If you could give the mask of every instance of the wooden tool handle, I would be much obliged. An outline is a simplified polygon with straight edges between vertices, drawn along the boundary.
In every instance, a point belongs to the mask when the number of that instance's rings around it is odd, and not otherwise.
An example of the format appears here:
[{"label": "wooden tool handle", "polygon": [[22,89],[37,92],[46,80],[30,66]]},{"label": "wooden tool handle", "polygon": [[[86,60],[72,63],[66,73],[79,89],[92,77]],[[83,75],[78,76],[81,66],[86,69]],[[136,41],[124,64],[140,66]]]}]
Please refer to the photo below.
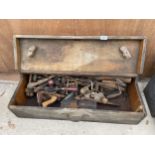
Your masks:
[{"label": "wooden tool handle", "polygon": [[57,96],[53,96],[55,95],[51,96],[51,98],[49,100],[42,102],[42,106],[45,107],[47,107],[52,104],[57,100]]}]

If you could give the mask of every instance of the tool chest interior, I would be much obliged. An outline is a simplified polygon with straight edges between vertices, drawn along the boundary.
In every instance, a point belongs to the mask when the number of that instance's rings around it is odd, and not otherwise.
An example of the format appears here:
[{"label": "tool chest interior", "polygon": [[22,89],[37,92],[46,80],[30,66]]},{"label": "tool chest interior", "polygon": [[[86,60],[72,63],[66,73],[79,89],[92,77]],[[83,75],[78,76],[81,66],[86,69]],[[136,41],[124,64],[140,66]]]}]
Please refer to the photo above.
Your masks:
[{"label": "tool chest interior", "polygon": [[[127,86],[127,92],[120,94],[117,98],[117,96],[109,100],[114,103],[115,103],[114,105],[106,103],[105,104],[99,103],[96,104],[98,105],[94,108],[97,109],[115,110],[130,111],[134,111],[136,107],[137,107],[136,111],[140,111],[140,109],[138,109],[140,105],[140,101],[136,101],[138,102],[134,104],[136,105],[131,105],[130,103],[131,101],[130,96],[132,96],[130,89],[136,89],[131,87],[135,87],[134,82],[133,80],[128,88]],[[27,74],[26,73],[23,77],[23,81],[22,79],[23,84],[21,84],[22,88],[19,88],[19,92],[23,95],[22,99],[20,95],[17,99],[15,104],[17,105],[30,106],[40,106],[37,100],[37,96],[36,94],[32,96],[26,96],[25,89],[26,91],[26,86],[29,80],[29,75]],[[49,104],[48,107],[61,107],[61,99],[56,102],[52,103],[54,104]],[[108,94],[112,92],[113,94],[117,94],[117,89],[116,92],[112,90],[105,90],[104,92]],[[73,91],[67,92],[67,93],[63,91],[59,91],[59,94],[61,94],[61,93],[66,95],[71,93]],[[94,78],[95,80],[95,77],[90,76],[84,77],[82,76],[82,78],[86,79],[91,79]],[[78,87],[80,88],[77,89],[77,95],[81,94],[80,93],[79,91],[83,88]],[[47,84],[45,83],[47,87],[45,88],[52,88],[55,86],[48,86],[48,82]],[[55,76],[56,80],[59,77],[63,77],[61,76]],[[70,76],[72,77],[76,79],[78,78],[76,77],[78,76]],[[77,108],[77,106],[71,106],[71,108]],[[103,77],[98,77],[96,78],[101,79]],[[135,95],[138,99],[138,94],[136,94]],[[52,92],[52,90],[47,90],[50,91]],[[65,96],[61,97],[64,98],[65,98]],[[81,77],[77,77],[80,79]],[[39,90],[42,91],[43,89]],[[69,76],[65,77],[68,78],[68,77]],[[54,91],[53,94],[55,93]],[[73,100],[74,102],[74,97]],[[36,88],[38,88],[37,86]],[[89,85],[89,82],[88,83]],[[92,107],[93,109],[93,106]]]},{"label": "tool chest interior", "polygon": [[20,81],[16,90],[9,104],[9,109],[15,113],[19,117],[37,118],[56,119],[63,119],[77,121],[94,121],[103,122],[124,123],[135,124],[141,121],[146,116],[145,108],[139,95],[139,91],[137,87],[137,82],[143,71],[145,57],[146,43],[145,37],[133,36],[134,37],[124,36],[44,36],[14,36],[14,47],[15,63],[17,71],[20,73]]}]

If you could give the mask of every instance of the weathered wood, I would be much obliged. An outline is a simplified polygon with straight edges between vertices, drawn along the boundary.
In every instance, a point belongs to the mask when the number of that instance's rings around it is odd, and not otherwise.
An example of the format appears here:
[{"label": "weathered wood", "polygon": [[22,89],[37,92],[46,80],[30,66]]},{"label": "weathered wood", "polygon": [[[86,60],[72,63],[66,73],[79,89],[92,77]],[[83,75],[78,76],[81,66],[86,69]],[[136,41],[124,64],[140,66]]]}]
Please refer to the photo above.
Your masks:
[{"label": "weathered wood", "polygon": [[[40,36],[34,35],[26,36],[22,35],[20,36],[16,36],[13,38],[17,41],[14,41],[15,45],[14,54],[15,52],[15,64],[18,68],[19,72],[32,73],[44,73],[73,74],[102,75],[125,76],[137,76],[138,72],[137,73],[136,67],[139,62],[138,56],[145,56],[146,51],[142,48],[139,47],[146,43],[143,41],[146,37],[138,36]],[[132,56],[133,57],[129,60],[124,59],[119,50],[120,46],[126,46],[129,50]],[[29,47],[33,45],[37,48],[34,56],[30,59],[27,55]],[[143,66],[139,65],[141,69],[141,74],[143,71]],[[106,39],[106,41],[102,39]]]},{"label": "weathered wood", "polygon": [[140,112],[130,112],[118,111],[98,110],[84,109],[80,109],[62,108],[44,108],[40,107],[24,106],[18,106],[10,105],[9,107],[11,111],[13,111],[17,116],[22,117],[31,118],[50,119],[70,120],[75,121],[84,121],[105,122],[112,123],[131,124],[135,124],[139,123],[144,116],[145,116],[144,113]]}]

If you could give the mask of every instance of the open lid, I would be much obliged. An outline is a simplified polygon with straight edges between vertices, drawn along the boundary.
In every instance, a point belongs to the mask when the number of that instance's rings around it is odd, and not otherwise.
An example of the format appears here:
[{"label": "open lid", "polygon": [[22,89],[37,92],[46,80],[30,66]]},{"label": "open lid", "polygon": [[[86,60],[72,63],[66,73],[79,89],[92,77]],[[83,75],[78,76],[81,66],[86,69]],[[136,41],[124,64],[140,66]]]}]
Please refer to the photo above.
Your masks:
[{"label": "open lid", "polygon": [[38,36],[19,35],[14,37],[14,49],[15,63],[15,67],[19,72],[24,73],[45,73],[49,74],[53,73],[55,74],[90,75],[99,75],[122,76],[127,76],[134,77],[138,75],[143,73],[144,64],[146,48],[146,38],[138,36]]}]

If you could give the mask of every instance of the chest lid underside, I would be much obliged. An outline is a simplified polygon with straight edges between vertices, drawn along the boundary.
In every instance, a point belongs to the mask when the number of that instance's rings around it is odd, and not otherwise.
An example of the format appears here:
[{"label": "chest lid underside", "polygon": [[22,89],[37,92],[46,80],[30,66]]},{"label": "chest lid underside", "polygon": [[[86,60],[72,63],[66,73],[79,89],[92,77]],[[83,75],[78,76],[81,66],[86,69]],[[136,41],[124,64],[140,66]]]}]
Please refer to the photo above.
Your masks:
[{"label": "chest lid underside", "polygon": [[[31,36],[23,35],[21,36],[14,36],[14,49],[15,63],[15,67],[19,72],[24,73],[45,73],[49,74],[54,73],[54,74],[91,75],[129,76],[135,77],[136,76],[143,73],[144,62],[145,58],[146,46],[146,41],[145,37],[135,36]],[[127,56],[123,54],[127,54]]]}]

